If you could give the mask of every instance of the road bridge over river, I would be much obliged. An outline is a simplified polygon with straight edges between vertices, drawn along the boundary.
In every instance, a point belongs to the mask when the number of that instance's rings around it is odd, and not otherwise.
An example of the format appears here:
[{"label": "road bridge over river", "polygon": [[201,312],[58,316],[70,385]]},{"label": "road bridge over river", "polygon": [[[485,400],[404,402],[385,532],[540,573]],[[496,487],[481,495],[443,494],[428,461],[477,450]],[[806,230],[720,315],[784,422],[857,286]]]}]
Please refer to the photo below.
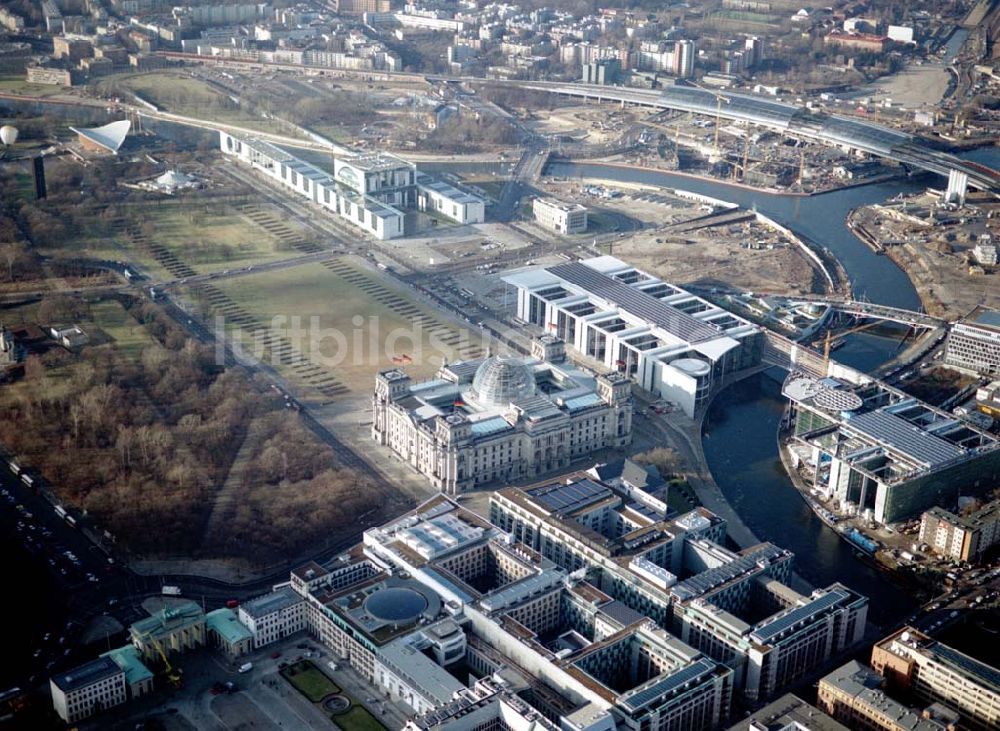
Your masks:
[{"label": "road bridge over river", "polygon": [[1000,172],[983,165],[934,148],[917,137],[882,125],[809,109],[805,107],[756,96],[715,91],[688,86],[675,86],[660,90],[629,89],[621,87],[538,81],[510,81],[501,83],[521,88],[589,99],[675,110],[770,128],[788,135],[814,140],[825,144],[863,152],[899,162],[909,167],[928,171],[947,176],[953,171],[968,175],[968,185],[981,190],[1000,192]]}]

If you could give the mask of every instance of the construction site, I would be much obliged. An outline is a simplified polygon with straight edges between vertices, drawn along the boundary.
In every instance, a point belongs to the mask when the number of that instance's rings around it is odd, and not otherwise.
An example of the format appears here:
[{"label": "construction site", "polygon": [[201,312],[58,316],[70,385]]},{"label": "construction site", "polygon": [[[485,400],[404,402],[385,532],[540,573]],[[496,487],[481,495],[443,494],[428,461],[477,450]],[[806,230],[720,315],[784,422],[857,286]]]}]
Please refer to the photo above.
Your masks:
[{"label": "construction site", "polygon": [[944,204],[940,191],[927,190],[910,196],[901,196],[888,202],[859,208],[851,213],[848,223],[861,240],[878,253],[890,257],[911,279],[927,312],[946,319],[959,319],[977,305],[1000,306],[1000,269],[997,265],[997,237],[999,233],[995,218],[1000,212],[1000,204],[990,195],[970,194],[962,205]]}]

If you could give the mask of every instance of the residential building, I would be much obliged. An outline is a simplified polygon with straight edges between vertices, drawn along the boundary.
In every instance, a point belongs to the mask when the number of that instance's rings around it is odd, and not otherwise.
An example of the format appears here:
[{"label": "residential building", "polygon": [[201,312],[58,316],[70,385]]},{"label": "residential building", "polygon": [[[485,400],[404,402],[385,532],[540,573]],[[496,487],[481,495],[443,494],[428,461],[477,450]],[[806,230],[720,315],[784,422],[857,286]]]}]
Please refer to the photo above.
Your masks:
[{"label": "residential building", "polygon": [[784,695],[754,712],[749,716],[728,729],[728,731],[849,731],[848,727],[840,723],[810,704],[790,693]]},{"label": "residential building", "polygon": [[176,653],[180,654],[204,645],[206,641],[205,632],[205,616],[199,605],[194,602],[185,602],[165,607],[149,617],[138,621],[131,626],[129,631],[133,645],[139,650],[143,661],[159,663],[163,657]]},{"label": "residential building", "polygon": [[784,383],[783,394],[792,402],[793,446],[808,453],[801,466],[812,474],[812,487],[837,505],[844,515],[865,515],[878,523],[892,523],[916,515],[936,505],[955,505],[959,496],[981,494],[1000,481],[1000,440],[967,421],[923,402],[878,380],[862,379],[857,383],[834,377],[819,378],[792,371]]},{"label": "residential building", "polygon": [[927,543],[936,553],[959,561],[974,562],[979,561],[984,553],[1000,541],[1000,501],[992,501],[983,507],[967,515],[957,515],[940,507],[936,507],[924,512],[922,516],[919,536],[921,542]]},{"label": "residential building", "polygon": [[124,670],[110,658],[102,656],[70,670],[53,676],[50,680],[50,688],[54,709],[59,717],[67,724],[74,724],[105,709],[125,703],[127,698],[127,688]]},{"label": "residential building", "polygon": [[760,328],[704,299],[635,268],[609,255],[510,274],[503,279],[517,289],[517,317],[558,337],[582,355],[634,379],[641,387],[680,406],[691,417],[707,405],[713,386],[728,375],[760,364],[765,339]]},{"label": "residential building", "polygon": [[[621,447],[631,442],[632,402],[628,380],[615,372],[596,376],[565,363],[535,358],[491,356],[485,359],[453,362],[442,366],[433,380],[416,383],[400,368],[378,373],[373,398],[372,437],[381,445],[387,446],[444,492],[457,494],[494,480],[516,480],[558,470],[596,450]],[[561,341],[548,337],[549,355],[561,352]]]},{"label": "residential building", "polygon": [[890,697],[883,688],[884,682],[882,677],[869,668],[856,661],[852,660],[824,677],[819,681],[817,705],[820,709],[852,729],[864,729],[868,731],[954,731],[957,718],[955,712],[939,704],[932,705],[924,710],[914,709]]},{"label": "residential building", "polygon": [[965,728],[986,730],[1000,728],[1000,678],[996,669],[925,635],[912,627],[907,627],[892,634],[872,647],[871,668],[884,678],[889,690],[910,694],[928,704],[940,703],[957,712],[961,718],[960,725]]},{"label": "residential building", "polygon": [[691,40],[680,40],[675,43],[673,54],[673,74],[679,78],[691,78],[694,74],[694,65],[697,52],[695,42]]},{"label": "residential building", "polygon": [[532,210],[535,221],[545,228],[563,234],[574,234],[586,232],[588,225],[588,210],[585,206],[575,203],[568,203],[552,198],[535,197],[532,203]]},{"label": "residential building", "polygon": [[390,13],[392,9],[391,4],[391,0],[335,0],[334,7],[339,14],[346,15],[362,15],[366,13]]},{"label": "residential building", "polygon": [[992,242],[992,238],[988,235],[981,236],[979,241],[973,248],[973,255],[976,261],[984,266],[988,266],[992,267],[998,264],[998,246]]},{"label": "residential building", "polygon": [[57,36],[53,38],[53,50],[52,57],[56,59],[60,59],[64,58],[74,64],[85,58],[93,56],[93,46],[88,40],[76,38],[69,38],[62,36]]},{"label": "residential building", "polygon": [[864,52],[883,53],[890,41],[888,37],[879,35],[864,33],[848,33],[833,31],[824,38],[825,45],[836,45],[847,49]]},{"label": "residential building", "polygon": [[243,624],[239,620],[235,612],[228,608],[221,608],[206,614],[206,625],[209,644],[221,650],[230,660],[235,659],[247,654],[254,648],[254,634]]},{"label": "residential building", "polygon": [[606,59],[598,59],[582,65],[583,76],[582,82],[586,84],[605,85],[614,85],[620,83],[621,73],[621,63],[619,59],[615,58],[608,58]]},{"label": "residential building", "polygon": [[305,629],[305,605],[301,596],[289,586],[282,586],[269,593],[242,603],[238,609],[238,619],[252,633],[254,648],[259,648],[268,645],[294,633]]},{"label": "residential building", "polygon": [[75,80],[72,70],[57,67],[43,66],[32,66],[26,67],[26,81],[29,83],[49,85],[73,86]]},{"label": "residential building", "polygon": [[1000,375],[1000,311],[977,307],[966,319],[952,325],[946,343],[944,363],[979,375]]},{"label": "residential building", "polygon": [[24,30],[24,18],[16,14],[6,7],[0,7],[0,25],[12,32],[18,33]]}]

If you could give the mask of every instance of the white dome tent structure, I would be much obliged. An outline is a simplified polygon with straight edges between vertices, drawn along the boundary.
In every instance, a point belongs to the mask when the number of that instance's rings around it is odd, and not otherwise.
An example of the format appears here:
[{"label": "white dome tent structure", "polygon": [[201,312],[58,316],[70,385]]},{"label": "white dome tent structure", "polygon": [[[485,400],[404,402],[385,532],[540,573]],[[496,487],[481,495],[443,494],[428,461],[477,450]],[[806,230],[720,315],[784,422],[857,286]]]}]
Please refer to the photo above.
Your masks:
[{"label": "white dome tent structure", "polygon": [[110,152],[116,155],[131,129],[131,122],[127,120],[120,120],[95,128],[80,128],[70,127],[70,129],[78,135],[79,142],[84,149],[101,152]]},{"label": "white dome tent structure", "polygon": [[192,177],[182,172],[175,170],[169,170],[155,179],[154,185],[157,189],[168,193],[172,193],[180,189],[189,189],[197,186],[197,181]]}]

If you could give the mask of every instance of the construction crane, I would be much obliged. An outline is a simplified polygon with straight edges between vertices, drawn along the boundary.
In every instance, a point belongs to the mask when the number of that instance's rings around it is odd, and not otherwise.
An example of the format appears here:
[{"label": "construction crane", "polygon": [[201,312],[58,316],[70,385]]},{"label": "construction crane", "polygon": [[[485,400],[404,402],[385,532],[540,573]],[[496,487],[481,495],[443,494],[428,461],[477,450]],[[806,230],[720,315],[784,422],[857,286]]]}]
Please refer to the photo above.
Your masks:
[{"label": "construction crane", "polygon": [[164,665],[164,672],[171,685],[176,688],[180,687],[182,683],[182,669],[172,666],[159,640],[146,633],[140,639],[150,642],[157,652],[162,660]]},{"label": "construction crane", "polygon": [[156,638],[150,638],[154,646],[158,652],[164,664],[164,671],[171,685],[176,688],[181,686],[182,682],[182,669],[173,667],[170,663],[161,643]]},{"label": "construction crane", "polygon": [[[881,324],[881,320],[874,320],[852,328],[838,334],[838,340],[852,334],[866,330]],[[832,330],[827,330],[824,343],[823,355],[824,357],[824,372],[826,372],[829,364],[833,341],[832,336]]]}]

